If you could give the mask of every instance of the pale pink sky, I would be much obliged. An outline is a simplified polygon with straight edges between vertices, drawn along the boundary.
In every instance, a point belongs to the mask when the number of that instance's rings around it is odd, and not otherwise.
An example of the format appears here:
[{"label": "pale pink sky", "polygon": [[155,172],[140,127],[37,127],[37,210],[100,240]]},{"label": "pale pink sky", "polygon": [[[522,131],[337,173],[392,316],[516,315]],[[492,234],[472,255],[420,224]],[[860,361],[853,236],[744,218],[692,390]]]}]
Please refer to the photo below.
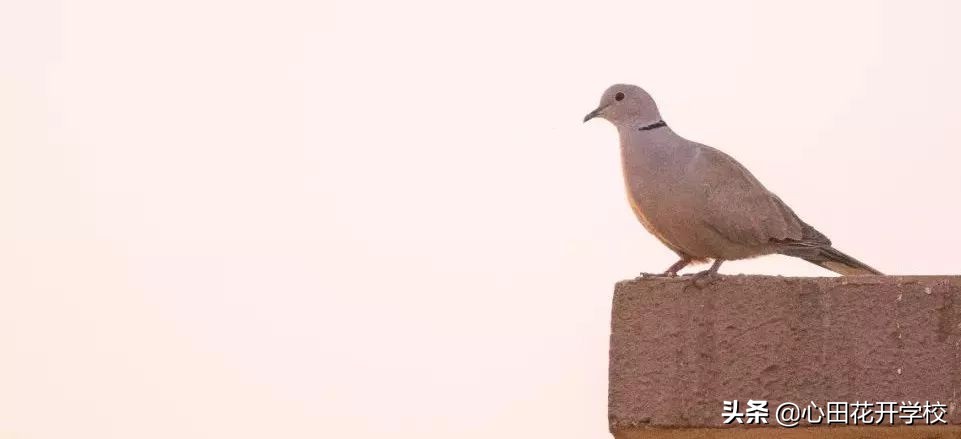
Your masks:
[{"label": "pale pink sky", "polygon": [[[961,7],[955,2],[529,2],[490,2],[464,7],[441,1],[376,2],[36,0],[0,3],[0,422],[0,438],[197,438],[326,437],[470,438],[515,437],[606,438],[606,377],[610,301],[613,282],[669,265],[675,257],[637,224],[623,196],[615,129],[603,122],[580,123],[610,83],[633,82],[649,90],[676,132],[729,152],[844,251],[888,273],[958,274],[961,104]],[[724,265],[722,273],[830,275],[803,261],[774,256]]]}]

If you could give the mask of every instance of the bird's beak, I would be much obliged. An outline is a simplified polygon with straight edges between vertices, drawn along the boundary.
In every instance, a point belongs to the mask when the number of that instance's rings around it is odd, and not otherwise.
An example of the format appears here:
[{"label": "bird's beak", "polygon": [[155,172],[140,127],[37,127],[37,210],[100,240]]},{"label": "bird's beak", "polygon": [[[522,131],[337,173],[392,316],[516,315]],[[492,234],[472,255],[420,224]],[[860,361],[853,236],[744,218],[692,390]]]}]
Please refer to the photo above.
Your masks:
[{"label": "bird's beak", "polygon": [[601,106],[594,110],[589,113],[584,117],[583,122],[586,122],[598,116],[601,112],[607,106]]}]

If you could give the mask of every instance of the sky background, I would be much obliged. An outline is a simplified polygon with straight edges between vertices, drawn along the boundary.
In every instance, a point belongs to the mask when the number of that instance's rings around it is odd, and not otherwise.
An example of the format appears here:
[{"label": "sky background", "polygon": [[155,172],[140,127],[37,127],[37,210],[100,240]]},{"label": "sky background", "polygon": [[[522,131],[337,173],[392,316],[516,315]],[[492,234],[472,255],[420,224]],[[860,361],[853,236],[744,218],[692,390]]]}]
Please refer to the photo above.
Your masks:
[{"label": "sky background", "polygon": [[[653,94],[666,121],[681,135],[729,152],[842,250],[889,274],[958,274],[961,104],[961,3],[947,1],[749,2],[486,2],[464,6],[445,1],[389,2],[2,0],[0,4],[0,438],[372,438],[607,437],[606,384],[610,302],[614,282],[669,266],[676,258],[637,224],[624,197],[615,129],[604,121],[580,122],[607,86],[617,82],[637,83]],[[724,264],[721,273],[831,275],[814,265],[780,256]]]}]

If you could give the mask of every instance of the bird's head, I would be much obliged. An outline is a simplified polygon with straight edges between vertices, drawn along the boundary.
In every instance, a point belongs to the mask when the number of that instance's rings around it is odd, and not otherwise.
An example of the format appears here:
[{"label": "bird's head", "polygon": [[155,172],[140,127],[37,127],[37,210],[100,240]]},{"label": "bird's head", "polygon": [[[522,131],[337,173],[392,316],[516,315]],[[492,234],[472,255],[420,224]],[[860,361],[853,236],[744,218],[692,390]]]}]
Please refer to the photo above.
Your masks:
[{"label": "bird's head", "polygon": [[584,122],[597,117],[605,119],[617,126],[638,123],[652,123],[661,119],[657,106],[649,94],[638,86],[626,84],[615,84],[607,89],[601,97],[599,106],[585,116]]}]

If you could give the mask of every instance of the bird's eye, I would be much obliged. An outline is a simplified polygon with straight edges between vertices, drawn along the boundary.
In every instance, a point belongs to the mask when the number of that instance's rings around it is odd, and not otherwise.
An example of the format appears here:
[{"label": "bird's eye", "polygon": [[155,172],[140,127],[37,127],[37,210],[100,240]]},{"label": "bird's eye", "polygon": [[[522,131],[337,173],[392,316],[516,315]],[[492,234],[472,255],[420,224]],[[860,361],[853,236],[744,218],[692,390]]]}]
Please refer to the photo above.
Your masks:
[{"label": "bird's eye", "polygon": [[624,99],[625,95],[623,94],[625,93],[619,92],[617,94],[616,92],[615,99],[616,101],[620,101]]}]

